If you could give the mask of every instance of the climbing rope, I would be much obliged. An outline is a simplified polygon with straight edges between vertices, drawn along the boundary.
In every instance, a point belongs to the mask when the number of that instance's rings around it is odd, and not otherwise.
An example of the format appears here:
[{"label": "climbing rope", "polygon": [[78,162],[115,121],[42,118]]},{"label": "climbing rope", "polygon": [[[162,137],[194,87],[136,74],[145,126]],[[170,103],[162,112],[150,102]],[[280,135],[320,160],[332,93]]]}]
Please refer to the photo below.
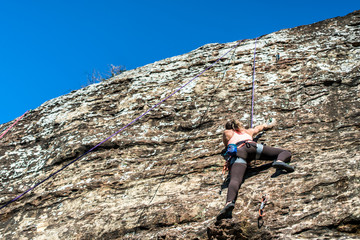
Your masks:
[{"label": "climbing rope", "polygon": [[89,153],[116,135],[124,130],[128,127],[136,122],[155,108],[164,102],[178,92],[184,88],[200,76],[206,71],[212,67],[224,57],[231,51],[237,47],[242,41],[239,41],[238,43],[225,53],[208,67],[200,73],[183,85],[166,97],[152,107],[135,119],[110,136],[104,140],[93,147],[89,150],[78,157],[58,170],[51,174],[47,177],[36,184],[32,187],[27,190],[13,199],[7,202],[7,203],[0,207],[0,210],[5,207],[14,202],[46,181],[60,172],[66,168],[70,165],[82,158]]},{"label": "climbing rope", "polygon": [[258,37],[257,39],[256,37],[255,41],[254,56],[253,68],[253,72],[252,89],[252,95],[251,112],[251,124],[250,128],[253,128],[253,121],[254,109],[254,105],[255,89],[255,68],[256,52],[256,45]]},{"label": "climbing rope", "polygon": [[28,111],[27,111],[21,116],[8,128],[0,135],[0,139],[11,129],[28,113]]}]

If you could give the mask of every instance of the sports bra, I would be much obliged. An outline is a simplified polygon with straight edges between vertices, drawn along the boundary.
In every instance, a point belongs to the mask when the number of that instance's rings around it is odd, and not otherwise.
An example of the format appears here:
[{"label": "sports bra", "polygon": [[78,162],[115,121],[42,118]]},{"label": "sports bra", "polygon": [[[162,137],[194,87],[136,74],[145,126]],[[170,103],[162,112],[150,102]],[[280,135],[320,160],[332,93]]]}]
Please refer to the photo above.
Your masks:
[{"label": "sports bra", "polygon": [[245,141],[248,140],[252,141],[253,139],[251,135],[250,137],[250,135],[246,133],[242,133],[237,131],[234,131],[234,134],[228,142],[228,146],[230,144],[235,144],[241,141]]}]

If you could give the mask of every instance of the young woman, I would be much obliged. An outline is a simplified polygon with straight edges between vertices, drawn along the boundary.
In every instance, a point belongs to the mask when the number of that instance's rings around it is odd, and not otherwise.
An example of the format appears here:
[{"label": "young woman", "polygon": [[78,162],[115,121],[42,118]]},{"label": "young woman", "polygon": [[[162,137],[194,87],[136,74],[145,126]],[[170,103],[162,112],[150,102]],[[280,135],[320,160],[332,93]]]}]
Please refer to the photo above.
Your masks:
[{"label": "young woman", "polygon": [[234,208],[238,193],[241,184],[247,167],[247,163],[254,159],[269,160],[274,160],[272,166],[278,169],[282,169],[288,172],[293,172],[295,168],[287,164],[291,158],[291,153],[288,151],[283,149],[264,146],[253,141],[253,136],[264,130],[270,129],[276,125],[276,121],[270,124],[265,124],[257,126],[253,128],[247,129],[244,128],[240,121],[236,120],[231,120],[226,123],[224,132],[223,133],[223,142],[226,148],[231,144],[236,144],[237,148],[236,159],[229,168],[230,174],[230,181],[228,189],[227,197],[225,206],[217,217],[217,221],[226,218],[232,218],[232,212]]}]

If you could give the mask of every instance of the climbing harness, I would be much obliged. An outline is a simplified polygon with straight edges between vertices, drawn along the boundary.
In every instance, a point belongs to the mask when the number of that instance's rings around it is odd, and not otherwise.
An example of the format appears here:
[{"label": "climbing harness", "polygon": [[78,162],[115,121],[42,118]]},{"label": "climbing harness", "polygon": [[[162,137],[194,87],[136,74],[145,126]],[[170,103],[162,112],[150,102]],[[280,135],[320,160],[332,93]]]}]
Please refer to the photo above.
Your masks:
[{"label": "climbing harness", "polygon": [[229,170],[231,166],[235,163],[240,163],[247,164],[247,162],[244,158],[237,157],[237,149],[242,147],[245,146],[249,148],[252,146],[256,148],[256,155],[255,160],[261,159],[260,158],[261,154],[263,150],[264,145],[262,144],[257,143],[258,139],[260,138],[263,133],[262,132],[260,136],[257,135],[252,141],[248,140],[244,141],[241,141],[235,144],[229,144],[227,148],[224,149],[221,153],[222,157],[226,160],[225,161],[222,172],[223,176],[227,171],[229,171],[222,184],[220,188],[219,194],[221,195],[223,189],[229,188],[228,187],[228,186],[230,182],[230,172]]},{"label": "climbing harness", "polygon": [[11,129],[26,115],[29,111],[26,111],[23,115],[18,118],[13,124],[0,135],[0,139]]},{"label": "climbing harness", "polygon": [[136,122],[155,108],[157,107],[175,94],[184,88],[200,76],[206,71],[212,67],[230,52],[238,46],[243,41],[241,40],[236,44],[232,47],[225,53],[208,67],[194,77],[176,90],[149,109],[138,117],[129,123],[113,134],[104,140],[93,147],[89,150],[78,157],[58,170],[51,174],[46,178],[36,184],[35,185],[16,197],[8,202],[2,206],[0,208],[1,209],[14,202],[20,198],[27,193],[31,191],[41,184],[43,183],[60,172],[66,168],[70,165],[82,158],[89,153],[107,141],[111,138],[124,130],[128,127]]},{"label": "climbing harness", "polygon": [[222,155],[226,161],[223,168],[223,172],[228,171],[230,166],[234,163],[242,163],[247,164],[246,160],[241,158],[237,157],[237,149],[242,147],[245,146],[250,149],[251,145],[251,143],[255,143],[257,145],[252,145],[252,146],[256,147],[256,159],[259,159],[261,154],[263,150],[263,145],[259,144],[252,140],[247,140],[245,141],[241,141],[235,144],[229,144],[225,151],[223,149]]}]

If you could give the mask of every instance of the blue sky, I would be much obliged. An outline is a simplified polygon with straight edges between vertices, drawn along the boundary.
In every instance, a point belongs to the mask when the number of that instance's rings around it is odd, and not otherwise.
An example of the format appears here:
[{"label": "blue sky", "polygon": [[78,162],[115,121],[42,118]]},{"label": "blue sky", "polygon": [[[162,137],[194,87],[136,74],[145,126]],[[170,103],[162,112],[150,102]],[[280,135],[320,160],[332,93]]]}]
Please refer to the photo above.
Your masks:
[{"label": "blue sky", "polygon": [[359,0],[325,1],[275,1],[181,0],[153,1],[137,0],[120,1],[110,0],[0,0],[0,90],[0,124],[10,121],[23,114],[27,110],[36,108],[46,101],[87,85],[87,77],[94,70],[104,74],[108,72],[110,64],[124,66],[128,69],[133,69],[159,60],[188,52],[208,43],[222,43],[245,39],[253,38],[279,30],[308,24],[334,17],[343,16],[360,8]]}]

